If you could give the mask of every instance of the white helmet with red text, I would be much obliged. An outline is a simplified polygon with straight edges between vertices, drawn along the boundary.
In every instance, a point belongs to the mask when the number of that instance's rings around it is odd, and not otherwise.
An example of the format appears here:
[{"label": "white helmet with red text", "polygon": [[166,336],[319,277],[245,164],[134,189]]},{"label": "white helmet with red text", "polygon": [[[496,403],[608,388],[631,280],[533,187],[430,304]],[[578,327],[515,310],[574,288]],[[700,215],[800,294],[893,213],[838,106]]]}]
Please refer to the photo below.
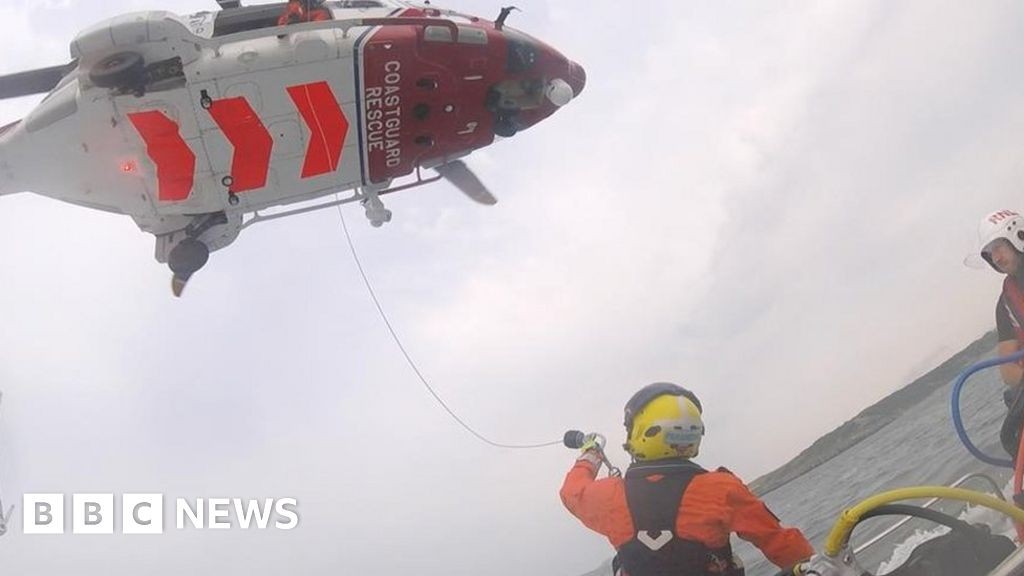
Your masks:
[{"label": "white helmet with red text", "polygon": [[968,266],[981,267],[981,262],[986,262],[994,269],[998,270],[991,260],[990,252],[993,244],[999,240],[1006,240],[1018,252],[1024,254],[1024,217],[1011,210],[1004,209],[993,212],[983,217],[979,224],[978,231],[978,247],[977,251],[969,255],[965,261]]}]

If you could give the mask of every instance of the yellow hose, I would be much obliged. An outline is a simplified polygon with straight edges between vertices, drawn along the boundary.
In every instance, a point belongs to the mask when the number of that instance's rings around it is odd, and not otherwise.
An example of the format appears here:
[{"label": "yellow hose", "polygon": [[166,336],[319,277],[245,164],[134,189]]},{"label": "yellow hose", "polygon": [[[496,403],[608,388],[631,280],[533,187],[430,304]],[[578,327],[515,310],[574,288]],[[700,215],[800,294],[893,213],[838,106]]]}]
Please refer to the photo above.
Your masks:
[{"label": "yellow hose", "polygon": [[844,510],[834,525],[825,542],[825,554],[831,557],[837,556],[847,543],[853,529],[864,514],[873,509],[896,501],[934,497],[962,501],[986,507],[1004,513],[1017,522],[1024,523],[1024,511],[1001,499],[990,495],[965,489],[940,486],[920,486],[893,490],[878,494],[864,500],[852,507]]}]

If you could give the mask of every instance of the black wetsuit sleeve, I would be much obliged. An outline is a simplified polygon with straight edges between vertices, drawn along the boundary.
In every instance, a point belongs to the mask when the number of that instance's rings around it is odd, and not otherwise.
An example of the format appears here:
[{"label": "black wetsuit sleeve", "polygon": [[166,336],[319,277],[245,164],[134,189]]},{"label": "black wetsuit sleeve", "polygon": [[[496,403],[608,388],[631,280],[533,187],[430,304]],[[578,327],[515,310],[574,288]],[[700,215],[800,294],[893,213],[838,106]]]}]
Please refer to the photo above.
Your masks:
[{"label": "black wetsuit sleeve", "polygon": [[996,323],[998,334],[998,341],[1016,340],[1016,332],[1012,324],[1008,310],[1005,304],[1004,297],[1000,295],[996,309]]}]

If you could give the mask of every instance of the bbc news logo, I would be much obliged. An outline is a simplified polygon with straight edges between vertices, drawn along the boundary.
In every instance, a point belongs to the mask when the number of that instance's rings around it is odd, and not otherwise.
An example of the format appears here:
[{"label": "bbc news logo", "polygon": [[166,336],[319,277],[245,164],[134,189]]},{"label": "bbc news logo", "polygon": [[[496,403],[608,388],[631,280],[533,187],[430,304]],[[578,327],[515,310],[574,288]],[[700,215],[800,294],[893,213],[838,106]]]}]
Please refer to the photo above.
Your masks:
[{"label": "bbc news logo", "polygon": [[[24,494],[23,499],[23,533],[28,534],[64,534],[70,517],[72,534],[115,534],[115,519],[120,518],[120,532],[124,534],[163,534],[165,529],[164,494],[123,494],[115,507],[115,494],[72,494],[70,511],[65,509],[65,494]],[[173,507],[174,526],[177,530],[194,529],[205,530],[262,529],[290,530],[297,527],[299,520],[297,500],[293,498],[272,499],[208,498],[189,499],[176,498]]]}]

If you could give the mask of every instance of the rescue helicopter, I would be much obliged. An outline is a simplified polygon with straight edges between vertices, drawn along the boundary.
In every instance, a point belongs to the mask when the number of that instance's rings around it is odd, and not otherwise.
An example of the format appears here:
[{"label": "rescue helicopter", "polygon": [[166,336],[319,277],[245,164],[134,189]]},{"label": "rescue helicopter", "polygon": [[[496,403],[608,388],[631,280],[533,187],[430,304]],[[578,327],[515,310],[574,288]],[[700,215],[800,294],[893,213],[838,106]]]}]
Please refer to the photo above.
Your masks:
[{"label": "rescue helicopter", "polygon": [[161,10],[120,15],[84,30],[71,42],[69,63],[0,77],[0,99],[47,94],[25,118],[0,127],[0,195],[29,191],[83,207],[126,215],[156,239],[155,259],[170,266],[174,296],[179,296],[192,275],[207,263],[210,252],[226,247],[252,224],[352,202],[361,202],[371,225],[378,227],[392,219],[381,197],[445,178],[479,204],[494,204],[497,200],[459,158],[538,123],[581,94],[587,80],[584,69],[543,42],[504,25],[512,9],[505,7],[494,21],[445,9],[397,0],[292,0],[288,3],[243,6],[238,0],[218,0],[220,9],[182,16]]}]

